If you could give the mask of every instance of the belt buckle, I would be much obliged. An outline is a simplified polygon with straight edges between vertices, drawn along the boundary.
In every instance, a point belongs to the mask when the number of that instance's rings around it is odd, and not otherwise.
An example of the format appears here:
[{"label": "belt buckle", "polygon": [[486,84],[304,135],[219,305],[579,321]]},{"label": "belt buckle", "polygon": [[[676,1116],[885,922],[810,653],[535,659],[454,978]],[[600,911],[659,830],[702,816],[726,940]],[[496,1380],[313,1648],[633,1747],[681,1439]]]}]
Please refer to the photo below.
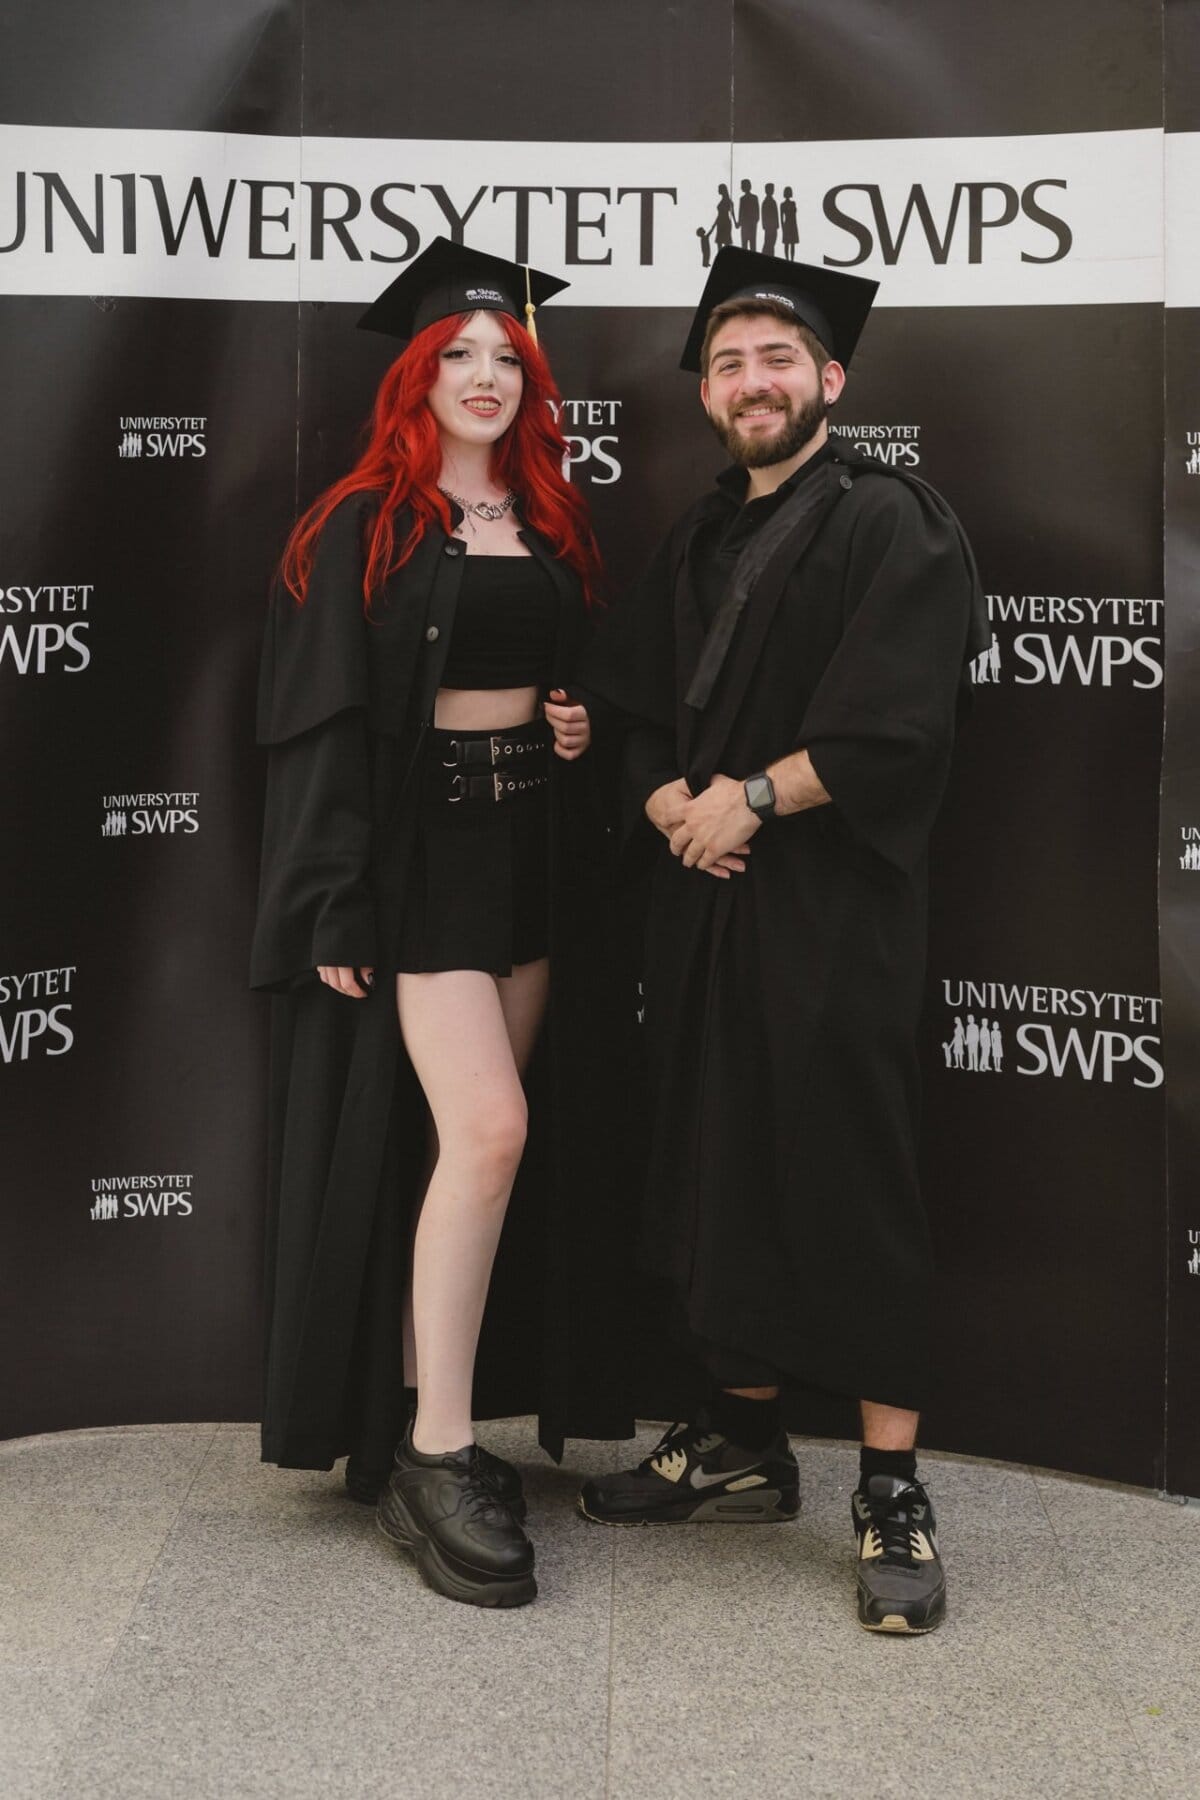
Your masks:
[{"label": "belt buckle", "polygon": [[450,746],[454,752],[453,760],[449,761],[443,760],[442,765],[445,768],[457,768],[459,761],[459,740],[451,739]]},{"label": "belt buckle", "polygon": [[494,801],[499,804],[503,798],[503,776],[498,772],[493,774],[493,779]]},{"label": "belt buckle", "polygon": [[502,752],[502,745],[500,739],[494,735],[490,735],[488,740],[490,752],[490,759],[493,766],[494,767]]},{"label": "belt buckle", "polygon": [[[452,777],[450,783],[451,787],[461,789],[456,793],[452,793],[448,803],[453,804],[459,803],[463,798],[461,787],[466,778],[460,773]],[[445,764],[442,766],[449,767],[455,766],[450,764]]]}]

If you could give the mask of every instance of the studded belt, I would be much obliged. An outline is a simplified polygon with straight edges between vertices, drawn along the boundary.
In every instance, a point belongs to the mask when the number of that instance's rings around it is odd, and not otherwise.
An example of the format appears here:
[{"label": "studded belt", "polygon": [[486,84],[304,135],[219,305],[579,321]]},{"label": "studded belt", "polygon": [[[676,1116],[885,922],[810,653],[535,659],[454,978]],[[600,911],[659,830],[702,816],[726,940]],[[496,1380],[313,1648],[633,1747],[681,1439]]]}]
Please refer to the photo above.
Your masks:
[{"label": "studded belt", "polygon": [[450,782],[451,791],[447,797],[451,804],[461,801],[501,803],[548,786],[549,777],[545,774],[517,774],[511,770],[503,770],[488,776],[455,775]]},{"label": "studded belt", "polygon": [[499,804],[515,800],[549,786],[548,743],[541,722],[512,731],[472,737],[439,732],[431,745],[426,771],[426,797],[434,803]]},{"label": "studded belt", "polygon": [[466,773],[473,773],[540,759],[544,764],[546,747],[544,738],[499,733],[480,738],[451,738],[444,748],[450,753],[441,757],[442,766]]}]

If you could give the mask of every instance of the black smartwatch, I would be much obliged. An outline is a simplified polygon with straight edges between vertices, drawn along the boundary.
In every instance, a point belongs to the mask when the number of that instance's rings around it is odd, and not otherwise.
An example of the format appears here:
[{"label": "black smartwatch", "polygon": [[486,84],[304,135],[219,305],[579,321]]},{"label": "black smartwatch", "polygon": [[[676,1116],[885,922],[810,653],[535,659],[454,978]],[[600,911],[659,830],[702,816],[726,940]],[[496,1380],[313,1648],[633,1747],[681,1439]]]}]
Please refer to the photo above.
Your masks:
[{"label": "black smartwatch", "polygon": [[764,771],[747,777],[743,783],[746,802],[751,811],[762,821],[775,817],[776,796],[773,782],[768,774]]}]

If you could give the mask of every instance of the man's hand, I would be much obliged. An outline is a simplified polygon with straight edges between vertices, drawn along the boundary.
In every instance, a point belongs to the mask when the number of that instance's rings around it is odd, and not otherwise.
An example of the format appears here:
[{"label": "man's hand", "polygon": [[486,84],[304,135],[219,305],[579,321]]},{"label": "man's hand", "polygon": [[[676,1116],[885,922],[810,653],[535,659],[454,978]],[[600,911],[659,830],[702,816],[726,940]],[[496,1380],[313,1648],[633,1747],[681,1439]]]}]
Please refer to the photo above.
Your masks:
[{"label": "man's hand", "polygon": [[587,750],[591,741],[591,728],[586,706],[570,703],[565,689],[551,690],[549,699],[543,706],[544,714],[553,731],[555,754],[564,760],[575,760]]},{"label": "man's hand", "polygon": [[[651,823],[670,841],[683,824],[692,796],[685,780],[680,778],[655,790],[645,803],[645,812]],[[729,879],[731,874],[743,872],[746,865],[742,859],[748,852],[748,845],[740,845],[730,853],[718,859],[705,871],[721,879]]]},{"label": "man's hand", "polygon": [[706,791],[685,804],[682,819],[670,835],[670,849],[686,866],[712,873],[742,872],[745,867],[744,859],[750,852],[750,840],[763,823],[746,804],[743,783],[718,773]]},{"label": "man's hand", "polygon": [[686,805],[693,798],[684,778],[679,778],[655,790],[646,800],[644,809],[647,817],[657,830],[669,839],[684,817]]}]

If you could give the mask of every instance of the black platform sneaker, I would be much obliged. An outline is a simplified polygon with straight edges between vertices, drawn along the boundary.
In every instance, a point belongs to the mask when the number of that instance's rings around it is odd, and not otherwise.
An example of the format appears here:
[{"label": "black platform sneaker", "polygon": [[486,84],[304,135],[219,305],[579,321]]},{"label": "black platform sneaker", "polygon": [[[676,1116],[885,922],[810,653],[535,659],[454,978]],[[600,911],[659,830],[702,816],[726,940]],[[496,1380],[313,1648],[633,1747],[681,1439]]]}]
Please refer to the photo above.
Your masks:
[{"label": "black platform sneaker", "polygon": [[937,1549],[936,1520],[924,1486],[887,1475],[872,1475],[865,1491],[857,1490],[852,1497],[852,1514],[860,1554],[857,1565],[858,1621],[867,1630],[894,1633],[924,1633],[936,1628],[945,1614],[946,1579]]},{"label": "black platform sneaker", "polygon": [[[478,1445],[479,1460],[498,1497],[518,1521],[523,1521],[527,1514],[527,1504],[523,1491],[521,1474],[511,1464]],[[363,1504],[376,1505],[391,1473],[391,1464],[381,1467],[372,1466],[352,1455],[347,1458],[344,1477],[347,1496]]]},{"label": "black platform sneaker", "polygon": [[800,1509],[798,1464],[782,1431],[764,1451],[743,1450],[708,1425],[702,1417],[696,1423],[672,1425],[651,1454],[635,1468],[587,1480],[580,1491],[578,1505],[585,1518],[608,1524],[640,1524],[678,1522],[766,1522],[793,1519]]},{"label": "black platform sneaker", "polygon": [[413,1450],[410,1431],[397,1449],[392,1473],[377,1505],[377,1523],[393,1543],[411,1551],[424,1582],[441,1595],[470,1604],[491,1607],[519,1606],[536,1598],[533,1546],[509,1509],[499,1500],[475,1444],[438,1456],[425,1457]]}]

